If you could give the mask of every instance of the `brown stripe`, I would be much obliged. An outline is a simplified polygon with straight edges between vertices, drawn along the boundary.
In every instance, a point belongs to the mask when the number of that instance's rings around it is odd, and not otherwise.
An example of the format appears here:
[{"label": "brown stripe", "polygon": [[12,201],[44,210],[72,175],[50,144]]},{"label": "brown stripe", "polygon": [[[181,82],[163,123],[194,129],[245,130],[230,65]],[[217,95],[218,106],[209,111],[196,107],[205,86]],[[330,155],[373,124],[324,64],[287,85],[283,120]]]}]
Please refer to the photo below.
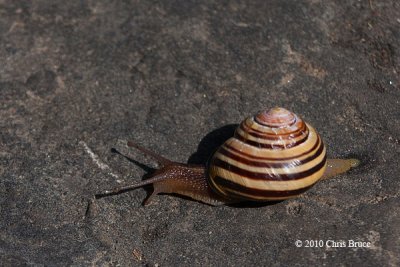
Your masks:
[{"label": "brown stripe", "polygon": [[[249,126],[246,124],[247,120],[246,120],[241,124],[244,124],[253,131],[261,134],[265,133],[265,131],[254,128],[251,128],[251,126]],[[302,121],[301,122],[301,127],[299,128],[302,128],[307,125]],[[294,132],[298,131],[298,129],[295,129],[294,131],[286,133],[286,134],[290,134]],[[262,125],[261,127],[263,127]]]},{"label": "brown stripe", "polygon": [[[263,162],[246,159],[227,150],[226,150],[223,145],[218,151],[218,153],[220,153],[225,156],[230,158],[241,163],[251,166],[259,167],[276,168],[281,168],[287,166],[288,163],[279,163]],[[319,156],[322,152],[325,146],[321,145],[320,145],[316,152],[310,156],[300,161],[295,162],[296,166],[302,165],[313,160]],[[317,147],[320,143],[319,137],[316,143],[310,150],[303,154],[311,154]],[[279,160],[281,161],[285,161],[287,159],[283,158]]]},{"label": "brown stripe", "polygon": [[301,144],[307,140],[308,136],[308,135],[301,139],[293,143],[289,144],[282,145],[276,144],[266,144],[257,142],[252,140],[248,140],[248,139],[244,137],[239,134],[235,133],[235,135],[234,135],[236,138],[244,143],[248,144],[252,146],[260,148],[279,149],[287,149],[298,145]]},{"label": "brown stripe", "polygon": [[308,135],[308,130],[305,124],[303,123],[301,128],[298,129],[294,131],[286,133],[274,134],[267,133],[265,132],[259,131],[248,126],[243,123],[239,126],[241,130],[245,132],[251,136],[267,140],[279,140],[300,137],[298,136],[304,135],[302,134]]},{"label": "brown stripe", "polygon": [[[276,126],[267,124],[260,121],[259,121],[257,117],[255,117],[257,116],[253,117],[253,120],[257,123],[263,126],[265,126],[271,128],[279,128],[282,126]],[[296,116],[294,120],[291,124],[290,124],[285,127],[289,127],[293,125],[298,122],[298,120]]]},{"label": "brown stripe", "polygon": [[314,184],[306,187],[293,190],[273,191],[275,190],[265,190],[250,188],[244,186],[225,179],[219,176],[213,177],[213,180],[222,189],[230,192],[224,194],[235,196],[233,197],[252,200],[256,200],[247,196],[239,194],[242,192],[245,194],[260,197],[264,197],[265,199],[277,197],[288,197],[297,195],[302,193],[311,188]]},{"label": "brown stripe", "polygon": [[227,144],[224,144],[224,147],[225,146],[231,150],[235,151],[237,153],[242,154],[242,155],[250,158],[262,160],[279,161],[287,160],[297,158],[303,156],[307,154],[311,151],[315,150],[316,148],[319,144],[321,142],[322,146],[321,144],[322,148],[324,145],[320,137],[318,135],[318,142],[309,150],[301,154],[293,156],[294,157],[280,158],[276,158],[260,157],[252,155],[245,153],[244,152],[239,150],[234,147]]},{"label": "brown stripe", "polygon": [[[240,168],[222,160],[217,158],[214,158],[211,164],[217,167],[219,167],[227,171],[238,175],[243,176],[249,179],[256,180],[279,181],[295,180],[304,178],[309,176],[317,172],[325,166],[326,158],[326,154],[322,161],[313,167],[305,171],[300,172],[296,173],[286,174],[273,174],[254,172]],[[285,164],[282,164],[282,168],[283,166]]]}]

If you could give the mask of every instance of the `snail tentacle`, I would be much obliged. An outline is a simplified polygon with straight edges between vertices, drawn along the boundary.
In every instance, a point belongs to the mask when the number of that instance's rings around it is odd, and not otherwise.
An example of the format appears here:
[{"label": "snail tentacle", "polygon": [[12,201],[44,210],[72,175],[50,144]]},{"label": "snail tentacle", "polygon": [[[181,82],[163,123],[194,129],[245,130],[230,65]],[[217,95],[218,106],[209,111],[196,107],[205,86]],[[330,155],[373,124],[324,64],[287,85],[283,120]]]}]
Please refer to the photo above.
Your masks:
[{"label": "snail tentacle", "polygon": [[142,153],[151,157],[157,161],[157,163],[161,165],[161,166],[165,166],[173,163],[174,162],[158,154],[143,147],[132,141],[128,141],[127,144],[128,147],[133,147],[137,149],[142,152]]},{"label": "snail tentacle", "polygon": [[145,199],[144,204],[145,205],[149,204],[157,194],[164,193],[170,194],[172,193],[185,196],[210,205],[218,205],[226,203],[222,198],[214,193],[208,184],[206,176],[206,170],[204,166],[196,165],[188,165],[172,161],[157,154],[130,141],[126,144],[131,147],[134,147],[146,155],[149,155],[159,163],[161,168],[155,171],[152,177],[140,182],[125,186],[119,187],[96,194],[94,198],[98,199],[103,197],[115,195],[139,188],[151,184],[153,185],[153,192]]},{"label": "snail tentacle", "polygon": [[95,194],[95,198],[97,199],[102,198],[108,196],[116,195],[122,193],[151,184],[155,184],[160,181],[167,178],[163,174],[159,174],[143,181],[130,185],[119,187],[117,187],[111,190],[107,190],[101,193]]}]

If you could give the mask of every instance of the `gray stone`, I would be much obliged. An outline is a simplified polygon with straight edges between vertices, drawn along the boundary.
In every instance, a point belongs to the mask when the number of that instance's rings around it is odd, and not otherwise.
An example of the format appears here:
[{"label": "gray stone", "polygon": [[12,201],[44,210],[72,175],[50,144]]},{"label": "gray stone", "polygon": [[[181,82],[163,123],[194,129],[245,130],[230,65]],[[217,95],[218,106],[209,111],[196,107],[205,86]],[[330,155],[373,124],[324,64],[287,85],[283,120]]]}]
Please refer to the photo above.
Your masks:
[{"label": "gray stone", "polygon": [[[1,0],[0,5],[0,206],[0,261],[3,266],[29,265],[64,266],[68,265],[173,266],[243,266],[262,265],[283,266],[336,265],[366,266],[398,266],[400,251],[399,164],[400,156],[400,79],[400,6],[398,1],[198,1],[23,1]],[[141,180],[147,171],[110,150],[115,146],[140,163],[156,167],[150,159],[120,144],[127,140],[133,140],[154,151],[175,161],[204,164],[212,150],[225,139],[242,119],[262,109],[281,105],[299,114],[319,130],[327,146],[329,157],[358,157],[362,163],[357,169],[333,179],[322,181],[299,198],[261,206],[210,206],[176,196],[160,195],[151,205],[141,206],[147,190],[139,189],[94,201],[94,194],[116,186]],[[368,248],[348,248],[348,240],[371,242]],[[334,241],[347,247],[327,247],[328,240]],[[296,240],[302,241],[302,247],[295,247]]]}]

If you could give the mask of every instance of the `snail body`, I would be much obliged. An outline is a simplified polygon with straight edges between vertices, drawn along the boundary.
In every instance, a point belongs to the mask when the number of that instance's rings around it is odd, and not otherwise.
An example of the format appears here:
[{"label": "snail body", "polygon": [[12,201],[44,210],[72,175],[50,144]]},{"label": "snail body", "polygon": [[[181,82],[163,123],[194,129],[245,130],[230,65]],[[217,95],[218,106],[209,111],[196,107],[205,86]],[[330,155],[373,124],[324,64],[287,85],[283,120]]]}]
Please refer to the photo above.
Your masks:
[{"label": "snail body", "polygon": [[243,201],[254,201],[261,202],[286,199],[294,197],[304,192],[310,188],[323,177],[327,178],[344,172],[357,165],[359,160],[353,159],[327,159],[325,146],[321,138],[314,128],[295,114],[283,108],[274,108],[260,113],[244,120],[236,130],[234,136],[227,140],[212,156],[206,166],[194,166],[173,162],[132,142],[128,142],[128,146],[133,147],[154,158],[161,166],[150,179],[132,185],[119,188],[96,195],[97,198],[118,193],[153,183],[154,191],[144,203],[149,203],[154,196],[160,193],[173,193],[186,196],[205,203],[213,205],[235,203]]}]

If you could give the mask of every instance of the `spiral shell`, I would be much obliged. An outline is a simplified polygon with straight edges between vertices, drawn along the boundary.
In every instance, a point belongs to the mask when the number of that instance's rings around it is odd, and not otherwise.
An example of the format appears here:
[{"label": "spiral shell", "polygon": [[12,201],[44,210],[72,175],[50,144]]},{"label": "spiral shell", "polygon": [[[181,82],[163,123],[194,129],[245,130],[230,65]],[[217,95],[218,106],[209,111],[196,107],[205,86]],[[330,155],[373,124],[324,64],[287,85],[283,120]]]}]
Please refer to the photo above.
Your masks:
[{"label": "spiral shell", "polygon": [[224,143],[215,153],[210,160],[208,174],[209,184],[213,190],[224,198],[257,201],[279,200],[290,198],[302,193],[314,185],[322,176],[326,167],[326,149],[319,135],[312,126],[306,123],[297,115],[283,108],[274,108],[268,111],[264,111],[252,117],[245,119],[236,130],[235,135]]}]

